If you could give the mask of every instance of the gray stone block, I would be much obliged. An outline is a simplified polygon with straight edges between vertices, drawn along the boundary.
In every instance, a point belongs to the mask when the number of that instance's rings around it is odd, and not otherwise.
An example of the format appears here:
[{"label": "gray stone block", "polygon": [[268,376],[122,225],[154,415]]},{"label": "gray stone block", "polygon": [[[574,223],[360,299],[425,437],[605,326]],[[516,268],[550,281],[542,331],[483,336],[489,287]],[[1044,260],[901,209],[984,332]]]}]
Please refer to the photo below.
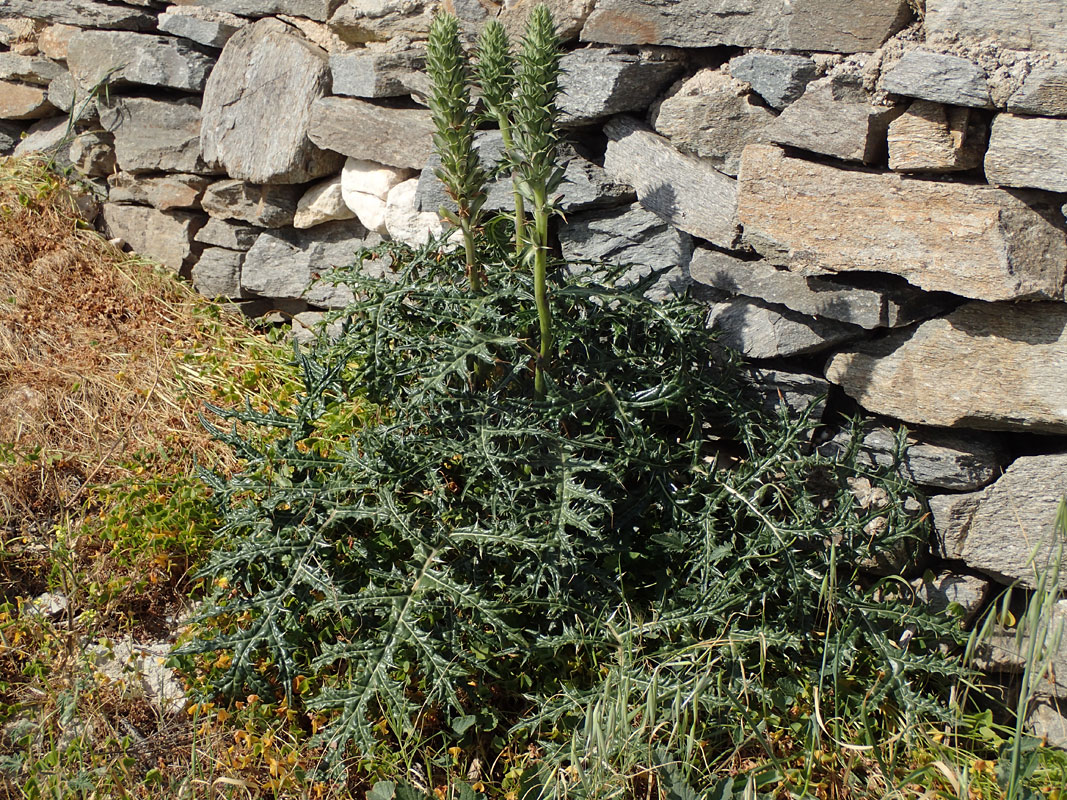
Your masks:
[{"label": "gray stone block", "polygon": [[249,225],[210,217],[207,222],[196,234],[195,241],[233,250],[245,251],[249,249],[264,229]]},{"label": "gray stone block", "polygon": [[394,51],[366,49],[331,54],[329,62],[332,79],[332,94],[363,98],[377,98],[403,96],[413,93],[411,87],[421,85],[421,74],[425,67],[425,52],[421,49]]},{"label": "gray stone block", "polygon": [[1000,114],[994,120],[985,159],[985,173],[988,181],[996,185],[1016,187],[1033,187],[1055,192],[1067,192],[1067,119],[1057,119]]},{"label": "gray stone block", "polygon": [[92,0],[3,0],[0,12],[6,17],[25,17],[87,28],[116,29],[139,31],[151,29],[155,25],[156,16],[153,11],[132,8],[128,6]]},{"label": "gray stone block", "polygon": [[831,320],[816,319],[750,299],[736,299],[712,305],[708,326],[719,331],[718,343],[738,351],[749,358],[763,359],[810,354],[828,349],[833,346],[861,337],[863,328]]},{"label": "gray stone block", "polygon": [[585,48],[566,54],[561,60],[560,92],[557,102],[561,125],[584,125],[601,118],[620,113],[644,109],[653,101],[663,87],[681,71],[683,64],[678,54],[645,50],[634,54],[603,49]]},{"label": "gray stone block", "polygon": [[0,56],[0,80],[11,81],[47,86],[52,80],[66,71],[63,66],[46,58],[20,55],[12,52],[2,52]]},{"label": "gray stone block", "polygon": [[1019,114],[1026,114],[1042,116],[1067,117],[1067,62],[1053,65],[1040,65],[1034,68],[1024,80],[1021,86],[1010,96],[1007,106],[1008,111]]},{"label": "gray stone block", "polygon": [[679,229],[723,247],[731,247],[737,239],[737,182],[698,158],[681,153],[635,118],[620,116],[609,121],[604,129],[609,139],[605,159],[605,169],[611,179],[634,187],[642,205]]},{"label": "gray stone block", "polygon": [[953,105],[987,108],[992,106],[986,74],[981,67],[966,58],[917,49],[908,52],[893,66],[881,75],[880,87],[887,92]]},{"label": "gray stone block", "polygon": [[248,21],[235,15],[201,6],[168,6],[167,10],[158,17],[158,26],[160,31],[191,40],[207,47],[220,48]]},{"label": "gray stone block", "polygon": [[194,100],[170,101],[142,98],[122,98],[107,106],[98,101],[101,126],[115,135],[116,151],[119,168],[124,171],[134,173],[175,171],[186,173],[212,174],[220,171],[216,164],[205,162],[201,157],[200,135],[201,121],[200,111]]},{"label": "gray stone block", "polygon": [[116,172],[108,176],[109,198],[111,202],[132,203],[150,205],[161,210],[182,209],[199,209],[201,197],[212,179],[206,176],[176,173],[171,173],[160,175],[135,175],[124,172]]},{"label": "gray stone block", "polygon": [[237,180],[224,180],[208,185],[201,200],[202,208],[214,218],[240,221],[267,228],[280,228],[292,225],[300,196],[303,191],[302,187],[291,185],[258,184]]},{"label": "gray stone block", "polygon": [[68,44],[67,65],[77,84],[87,90],[106,82],[112,85],[135,84],[197,92],[202,91],[215,61],[185,40],[135,32],[86,30],[74,35]]},{"label": "gray stone block", "polygon": [[136,252],[147,257],[176,272],[189,261],[193,253],[193,237],[206,218],[201,215],[180,211],[163,212],[149,207],[111,203],[104,203],[101,212],[101,221],[110,236],[122,239]]},{"label": "gray stone block", "polygon": [[811,59],[803,56],[769,53],[747,53],[730,60],[728,68],[730,73],[734,78],[749,83],[752,89],[756,93],[771,107],[780,110],[801,97],[808,83],[816,77],[816,66]]},{"label": "gray stone block", "polygon": [[216,247],[207,247],[203,252],[191,270],[191,277],[194,288],[202,295],[211,298],[239,299],[246,296],[241,289],[241,269],[245,256],[245,252]]},{"label": "gray stone block", "polygon": [[[655,300],[682,294],[689,285],[688,264],[694,248],[691,237],[671,227],[659,217],[637,204],[625,208],[572,216],[560,231],[559,239],[563,257],[571,270],[598,270],[597,265],[630,266],[615,282],[622,287],[632,285],[653,272],[661,272],[660,276],[646,294]],[[590,265],[578,265],[576,261],[591,261]]]},{"label": "gray stone block", "polygon": [[256,183],[301,183],[339,171],[343,160],[339,155],[321,150],[308,138],[313,104],[327,92],[330,78],[326,52],[295,33],[291,27],[275,19],[265,19],[243,28],[228,40],[207,82],[202,107],[201,145],[205,161],[221,163],[231,177]]},{"label": "gray stone block", "polygon": [[319,147],[357,159],[373,161],[391,166],[418,169],[425,165],[433,150],[433,127],[428,110],[381,106],[360,99],[345,97],[324,97],[315,102],[311,110],[308,137]]}]

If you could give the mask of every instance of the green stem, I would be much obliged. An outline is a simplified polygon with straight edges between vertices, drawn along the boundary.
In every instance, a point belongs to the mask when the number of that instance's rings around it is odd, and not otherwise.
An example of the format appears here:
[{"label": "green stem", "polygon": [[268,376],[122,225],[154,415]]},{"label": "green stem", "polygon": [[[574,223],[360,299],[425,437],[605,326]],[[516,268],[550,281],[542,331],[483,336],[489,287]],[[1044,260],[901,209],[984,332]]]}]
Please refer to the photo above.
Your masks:
[{"label": "green stem", "polygon": [[[516,255],[520,255],[527,240],[525,206],[524,199],[518,189],[516,173],[513,168],[512,172],[514,204],[515,208],[514,216],[515,232],[515,249]],[[514,164],[515,156],[510,129],[510,122],[506,113],[498,110],[496,115],[503,142],[508,157]]]},{"label": "green stem", "polygon": [[546,210],[543,192],[534,194],[533,220],[534,224],[534,235],[532,245],[534,249],[534,263],[533,268],[535,300],[538,312],[540,332],[540,352],[535,369],[535,395],[537,399],[544,399],[546,390],[544,372],[549,359],[552,342],[552,325],[551,312],[547,295],[547,257],[549,216]]},{"label": "green stem", "polygon": [[473,292],[480,292],[482,287],[481,275],[477,262],[475,246],[474,235],[467,220],[463,220],[461,228],[464,244],[466,262],[466,266],[471,288]]}]

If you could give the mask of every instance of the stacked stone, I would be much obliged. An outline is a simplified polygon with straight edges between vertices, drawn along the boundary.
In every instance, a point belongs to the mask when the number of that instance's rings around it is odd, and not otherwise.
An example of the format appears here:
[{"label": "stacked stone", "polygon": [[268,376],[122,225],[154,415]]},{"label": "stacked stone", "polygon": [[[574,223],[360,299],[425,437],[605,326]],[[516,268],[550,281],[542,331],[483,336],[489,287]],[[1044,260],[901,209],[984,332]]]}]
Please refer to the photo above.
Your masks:
[{"label": "stacked stone", "polygon": [[[558,235],[561,252],[573,265],[606,261],[630,265],[629,280],[658,270],[657,293],[688,288],[709,307],[709,326],[750,359],[753,391],[798,411],[828,393],[809,413],[859,407],[870,414],[862,451],[873,463],[890,463],[897,444],[890,430],[902,421],[912,428],[902,474],[927,489],[937,534],[929,555],[909,554],[884,568],[931,566],[917,590],[927,601],[978,611],[995,582],[1034,585],[1034,563],[1050,552],[1055,505],[1067,489],[1067,405],[1059,396],[1067,382],[1067,221],[1067,5],[1060,0],[927,0],[921,19],[904,0],[549,0],[568,48],[559,107],[569,134]],[[346,288],[314,280],[385,237],[416,244],[441,231],[436,210],[448,201],[434,171],[423,48],[435,3],[424,0],[178,0],[0,0],[0,150],[51,152],[96,183],[106,198],[99,220],[109,234],[191,278],[201,293],[238,302],[254,313],[280,308],[302,326],[352,298]],[[495,14],[517,38],[535,0],[445,0],[470,35]],[[477,144],[488,167],[503,149],[498,133],[486,129]],[[489,209],[509,207],[510,182],[502,177],[489,192]],[[1067,728],[1048,706],[1037,721],[1067,742]],[[1018,661],[1009,643],[988,665],[1012,669]],[[1049,696],[1067,698],[1067,686],[1049,685]],[[827,452],[847,446],[830,432]]]}]

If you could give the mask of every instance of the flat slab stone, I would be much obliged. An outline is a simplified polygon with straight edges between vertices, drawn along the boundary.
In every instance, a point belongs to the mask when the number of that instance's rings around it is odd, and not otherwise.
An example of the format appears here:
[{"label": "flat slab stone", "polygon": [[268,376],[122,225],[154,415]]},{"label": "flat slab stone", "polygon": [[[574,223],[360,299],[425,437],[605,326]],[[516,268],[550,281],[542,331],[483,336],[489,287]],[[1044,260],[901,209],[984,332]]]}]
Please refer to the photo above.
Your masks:
[{"label": "flat slab stone", "polygon": [[412,93],[411,86],[419,84],[420,74],[425,68],[425,51],[421,49],[410,49],[398,51],[385,51],[366,48],[358,50],[331,54],[329,62],[332,79],[332,94],[363,98],[378,98],[404,96]]},{"label": "flat slab stone", "polygon": [[809,57],[771,53],[747,53],[729,60],[728,70],[733,77],[750,84],[752,90],[760,96],[770,107],[780,110],[801,97],[806,87],[816,76],[816,65]]},{"label": "flat slab stone", "polygon": [[20,82],[46,86],[56,77],[66,71],[63,66],[49,59],[33,56],[20,55],[12,52],[2,52],[0,56],[0,80]]},{"label": "flat slab stone", "polygon": [[242,289],[265,297],[298,299],[304,297],[312,283],[314,274],[324,274],[335,268],[350,266],[357,250],[367,244],[375,243],[381,239],[369,233],[358,220],[326,223],[308,231],[284,230],[263,232],[247,254],[242,270]]},{"label": "flat slab stone", "polygon": [[723,247],[731,247],[737,239],[737,182],[700,159],[679,152],[665,139],[634,118],[621,116],[612,119],[605,126],[608,142],[604,166],[609,176],[615,181],[633,186],[642,205],[679,229]]},{"label": "flat slab stone", "polygon": [[1021,86],[1008,99],[1007,110],[1014,113],[1044,116],[1067,117],[1067,63],[1052,65],[1040,65],[1035,67],[1024,80]]},{"label": "flat slab stone", "polygon": [[[972,568],[1008,583],[1017,580],[1024,586],[1036,586],[1035,565],[1047,564],[1056,540],[1055,527],[1056,513],[1061,500],[1067,491],[1067,454],[1019,457],[998,480],[979,494],[964,535],[955,545],[959,558]],[[1060,587],[1067,587],[1067,575],[1060,574]]]},{"label": "flat slab stone", "polygon": [[244,251],[248,250],[263,231],[262,228],[212,217],[206,223],[196,234],[195,241],[234,250]]},{"label": "flat slab stone", "polygon": [[204,192],[201,202],[203,209],[216,218],[241,221],[267,228],[277,228],[292,225],[299,200],[303,192],[302,187],[291,185],[261,185],[238,180],[223,180],[209,185]]},{"label": "flat slab stone", "polygon": [[202,107],[201,145],[205,161],[221,163],[232,177],[256,183],[300,183],[338,172],[343,160],[338,154],[323,151],[308,138],[313,104],[327,92],[330,78],[327,55],[322,49],[306,41],[289,26],[275,19],[264,19],[242,29],[228,40],[206,85]]},{"label": "flat slab stone", "polygon": [[246,296],[241,287],[241,270],[245,257],[245,252],[218,247],[207,247],[191,270],[191,277],[194,288],[202,295],[211,298],[239,299]]},{"label": "flat slab stone", "polygon": [[890,123],[903,112],[902,108],[872,104],[860,85],[834,78],[825,78],[809,84],[803,95],[765,127],[763,139],[845,160],[869,163],[882,159],[885,151],[887,130]]},{"label": "flat slab stone", "polygon": [[767,413],[777,414],[782,408],[794,418],[808,412],[810,420],[817,421],[821,420],[826,407],[826,397],[830,389],[830,383],[821,377],[807,373],[749,366],[741,377],[759,399],[762,407]]},{"label": "flat slab stone", "polygon": [[201,6],[168,6],[165,12],[159,15],[158,26],[160,31],[191,40],[207,47],[220,48],[241,28],[247,24],[247,20],[235,15]]},{"label": "flat slab stone", "polygon": [[927,32],[950,34],[973,41],[994,40],[1003,47],[1021,50],[1067,52],[1067,5],[1060,0],[927,0],[924,22]]},{"label": "flat slab stone", "polygon": [[957,56],[916,49],[908,52],[881,76],[880,87],[887,92],[953,105],[987,108],[992,106],[986,74],[982,68],[967,59]]},{"label": "flat slab stone", "polygon": [[868,410],[916,424],[989,430],[1024,431],[1067,434],[1067,406],[1063,402],[1061,388],[1067,380],[1067,305],[1060,303],[995,304],[975,302],[966,304],[942,318],[926,321],[913,331],[903,332],[838,353],[830,360],[825,376]]},{"label": "flat slab stone", "polygon": [[92,124],[99,121],[98,104],[95,96],[90,90],[79,87],[69,72],[65,72],[49,83],[47,94],[48,99],[51,104],[65,113],[77,123]]},{"label": "flat slab stone", "polygon": [[561,125],[584,125],[607,116],[646,108],[656,97],[664,86],[682,70],[684,66],[678,54],[646,51],[635,53],[618,52],[608,49],[587,49],[575,50],[563,56],[560,63],[563,71],[559,81],[560,91],[557,101]]},{"label": "flat slab stone", "polygon": [[650,123],[656,132],[668,138],[673,146],[684,152],[705,159],[718,170],[730,176],[736,176],[742,151],[748,144],[767,141],[766,131],[777,120],[774,113],[753,99],[743,82],[719,70],[705,69],[672,87],[671,92],[650,109]]},{"label": "flat slab stone", "polygon": [[763,359],[801,355],[818,352],[861,336],[863,328],[832,320],[816,319],[751,299],[736,299],[713,305],[708,326],[720,332],[716,342],[731,348],[750,358]]},{"label": "flat slab stone", "polygon": [[636,204],[624,208],[572,216],[560,231],[559,238],[563,257],[571,270],[584,271],[598,267],[574,262],[588,261],[598,265],[630,266],[616,280],[616,286],[630,286],[655,271],[662,273],[645,295],[655,300],[682,294],[689,285],[688,265],[693,251],[692,238],[669,225],[658,216]]},{"label": "flat slab stone", "polygon": [[1067,192],[1067,119],[1056,119],[999,114],[994,120],[985,159],[985,174],[990,183],[1003,186],[1040,188],[1055,192]]},{"label": "flat slab stone", "polygon": [[918,598],[924,602],[933,612],[944,613],[950,611],[950,607],[955,606],[960,616],[961,626],[969,623],[983,608],[987,599],[993,591],[993,584],[988,580],[978,576],[951,570],[942,570],[934,574],[930,573],[922,578],[912,582]]},{"label": "flat slab stone", "polygon": [[0,119],[24,120],[43,119],[55,113],[56,109],[49,100],[47,90],[42,87],[9,81],[0,81]]},{"label": "flat slab stone", "polygon": [[308,134],[311,140],[320,147],[347,156],[403,168],[421,169],[433,151],[433,127],[428,110],[385,107],[355,98],[339,97],[323,97],[315,102],[311,110]]},{"label": "flat slab stone", "polygon": [[88,28],[117,29],[138,31],[150,29],[155,26],[156,18],[155,12],[94,0],[3,0],[0,10],[0,15],[7,17],[24,17]]},{"label": "flat slab stone", "polygon": [[286,14],[304,17],[319,21],[326,21],[335,10],[343,4],[344,0],[196,0],[197,4],[228,13],[256,18],[279,14]]},{"label": "flat slab stone", "polygon": [[827,278],[801,275],[761,261],[744,260],[711,248],[697,247],[690,264],[690,273],[695,283],[733,294],[760,299],[814,317],[823,317],[853,324],[868,329],[883,327],[898,327],[935,314],[945,308],[945,298],[908,288],[884,289],[860,288]]},{"label": "flat slab stone", "polygon": [[206,176],[187,174],[139,175],[123,172],[116,172],[108,176],[109,193],[107,198],[112,202],[134,203],[150,205],[160,210],[183,209],[199,209],[202,195],[212,179]]},{"label": "flat slab stone", "polygon": [[26,130],[25,136],[15,147],[13,155],[17,157],[37,153],[44,153],[55,159],[57,163],[63,166],[72,166],[69,157],[70,140],[69,119],[65,117],[55,117],[36,121]]},{"label": "flat slab stone", "polygon": [[168,268],[177,272],[191,258],[193,237],[206,218],[201,215],[180,211],[162,211],[146,206],[105,203],[101,211],[102,223],[111,236],[120,238],[127,242],[135,252],[153,259]]},{"label": "flat slab stone", "polygon": [[426,40],[434,6],[427,0],[376,0],[372,4],[358,0],[348,0],[330,16],[330,29],[346,41],[355,44],[389,41],[404,37],[414,40]]},{"label": "flat slab stone", "polygon": [[966,170],[976,167],[982,160],[983,136],[976,125],[971,124],[973,112],[968,108],[944,105],[924,100],[915,100],[905,113],[890,123],[888,131],[889,167],[895,171],[942,172]]},{"label": "flat slab stone", "polygon": [[944,560],[960,560],[963,545],[976,509],[983,494],[980,490],[961,494],[935,495],[928,498],[935,535],[935,554]]},{"label": "flat slab stone", "polygon": [[120,170],[133,173],[172,171],[186,173],[213,174],[219,171],[217,165],[205,162],[201,157],[200,138],[201,116],[195,101],[168,101],[143,98],[125,98],[115,101],[113,105],[100,107],[100,120],[103,127],[115,135],[116,154]]},{"label": "flat slab stone", "polygon": [[581,41],[617,44],[655,44],[679,47],[709,47],[723,45],[792,51],[867,52],[875,50],[906,23],[910,16],[905,0],[857,0],[847,3],[831,0],[682,0],[670,3],[653,3],[640,0],[600,0],[582,29]]},{"label": "flat slab stone", "polygon": [[917,287],[979,299],[1060,298],[1067,269],[1067,235],[1062,221],[1056,222],[1045,198],[1035,193],[1011,192],[987,186],[925,181],[898,175],[843,169],[790,157],[778,148],[752,144],[744,151],[738,185],[738,216],[744,228],[746,241],[769,260],[805,274],[857,271],[895,273]]},{"label": "flat slab stone", "polygon": [[[905,449],[897,470],[900,477],[917,485],[955,491],[968,491],[978,489],[992,482],[999,476],[1002,456],[993,438],[972,432],[965,435],[938,431],[909,432],[905,440]],[[869,423],[858,446],[857,457],[859,464],[870,467],[890,468],[895,464],[897,453],[897,435],[890,427]],[[819,447],[819,452],[831,457],[843,454],[851,443],[849,431],[844,431]]]},{"label": "flat slab stone", "polygon": [[[519,41],[524,34],[530,13],[535,6],[543,2],[547,5],[556,23],[558,34],[563,42],[578,38],[583,26],[596,4],[596,0],[528,0],[511,0],[503,4],[498,17],[514,42]],[[471,6],[481,5],[480,0],[451,0],[450,5],[461,6],[471,10],[464,16],[468,19],[478,18],[478,11]]]},{"label": "flat slab stone", "polygon": [[72,75],[80,86],[85,88],[94,87],[105,81],[111,84],[136,84],[198,92],[203,90],[214,63],[212,58],[182,39],[134,32],[85,30],[74,35],[68,44],[67,65]]},{"label": "flat slab stone", "polygon": [[67,55],[70,39],[82,29],[71,25],[53,24],[43,29],[38,40],[38,46],[41,54],[50,59],[66,62]]}]

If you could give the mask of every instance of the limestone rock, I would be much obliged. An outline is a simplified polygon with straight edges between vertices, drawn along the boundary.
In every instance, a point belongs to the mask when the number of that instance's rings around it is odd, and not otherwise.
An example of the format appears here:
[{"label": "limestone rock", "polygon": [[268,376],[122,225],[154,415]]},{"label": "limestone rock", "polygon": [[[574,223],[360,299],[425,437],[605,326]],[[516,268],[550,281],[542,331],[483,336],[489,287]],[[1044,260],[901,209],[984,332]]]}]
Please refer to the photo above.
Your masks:
[{"label": "limestone rock", "polygon": [[944,559],[957,560],[961,558],[964,543],[975,512],[983,492],[971,492],[963,494],[939,495],[933,496],[928,499],[935,534],[937,555]]},{"label": "limestone rock", "polygon": [[[598,265],[628,267],[614,282],[621,287],[633,285],[654,271],[661,273],[646,293],[651,299],[659,300],[684,292],[690,282],[688,268],[693,249],[692,237],[671,227],[658,216],[637,204],[625,208],[573,216],[560,231],[559,239],[563,257],[572,270],[600,269]],[[580,261],[591,261],[594,265],[575,264]]]},{"label": "limestone rock", "polygon": [[1067,117],[1067,62],[1054,65],[1043,65],[1035,67],[1025,79],[1019,89],[1010,96],[1007,105],[1007,110],[1014,113],[1044,116]]},{"label": "limestone rock", "polygon": [[1055,119],[999,114],[994,121],[985,160],[985,175],[992,184],[1016,187],[1034,187],[1056,192],[1067,192],[1067,119]]},{"label": "limestone rock", "polygon": [[826,376],[868,410],[916,424],[996,430],[1022,430],[1060,434],[1067,433],[1067,412],[1058,389],[1067,378],[1067,305],[1060,303],[990,304],[973,301],[942,318],[924,322],[916,330],[894,334],[835,355],[827,367]]},{"label": "limestone rock", "polygon": [[879,160],[885,152],[888,125],[901,113],[903,109],[871,104],[861,86],[852,82],[830,77],[810,83],[801,97],[785,109],[777,119],[767,126],[764,135],[767,140],[842,159],[869,163]]},{"label": "limestone rock", "polygon": [[1060,0],[926,0],[925,27],[929,33],[947,34],[973,41],[993,40],[1003,47],[1021,50],[1047,50],[1067,53],[1067,5]]},{"label": "limestone rock", "polygon": [[11,52],[0,53],[0,80],[7,81],[13,81],[46,86],[56,77],[65,71],[62,66],[46,58],[19,55]]},{"label": "limestone rock", "polygon": [[425,67],[425,52],[421,49],[412,49],[397,51],[383,51],[366,48],[359,50],[332,54],[329,61],[332,78],[332,94],[363,98],[378,98],[411,95],[411,86],[418,84],[420,73]]},{"label": "limestone rock", "polygon": [[973,169],[982,161],[982,141],[974,132],[970,124],[972,113],[970,109],[956,106],[947,107],[930,101],[916,100],[910,105],[905,113],[890,123],[888,133],[889,167],[895,171],[943,172]]},{"label": "limestone rock", "polygon": [[628,117],[615,117],[606,124],[605,131],[609,139],[605,159],[605,169],[613,180],[633,186],[642,205],[683,231],[723,247],[733,246],[737,236],[737,182],[698,158],[680,153],[665,139],[657,135],[635,119]]},{"label": "limestone rock", "polygon": [[111,203],[104,203],[101,213],[101,219],[110,236],[122,239],[137,253],[150,257],[171,270],[179,271],[192,254],[193,237],[205,220],[202,216],[188,212],[176,211],[165,212],[149,207]]},{"label": "limestone rock", "polygon": [[795,417],[808,413],[810,419],[817,421],[822,418],[826,405],[826,397],[830,389],[830,383],[819,376],[798,372],[793,372],[782,370],[750,367],[741,375],[742,379],[760,399],[762,408],[768,413],[777,414],[782,407],[790,416]]},{"label": "limestone rock", "polygon": [[24,125],[16,122],[0,122],[0,154],[9,155],[21,140],[24,129]]},{"label": "limestone rock", "polygon": [[54,106],[49,102],[46,89],[38,86],[8,81],[0,81],[0,119],[41,119],[47,117],[55,112]]},{"label": "limestone rock", "polygon": [[802,275],[775,267],[762,261],[744,260],[723,252],[700,246],[695,252],[690,267],[690,273],[695,283],[733,294],[756,298],[811,316],[832,319],[870,329],[881,327],[898,327],[932,315],[945,308],[944,299],[906,287],[892,288],[862,288],[831,279]]},{"label": "limestone rock", "polygon": [[224,180],[208,185],[201,200],[202,207],[212,217],[241,221],[267,228],[277,228],[292,225],[295,215],[298,201],[302,193],[301,187],[289,185],[260,185],[238,180]]},{"label": "limestone rock", "polygon": [[611,50],[586,48],[574,51],[563,56],[561,63],[560,92],[557,103],[561,125],[583,125],[607,116],[646,108],[665,86],[683,67],[678,56],[646,51],[633,54]]},{"label": "limestone rock", "polygon": [[[557,33],[563,41],[569,41],[578,37],[585,23],[596,4],[596,0],[547,0],[547,4],[557,25]],[[518,41],[523,34],[531,11],[537,4],[546,0],[505,0],[504,5],[498,17],[513,40]]]},{"label": "limestone rock", "polygon": [[55,160],[57,164],[63,167],[71,166],[69,155],[70,137],[69,122],[68,117],[54,117],[37,121],[30,126],[25,133],[25,137],[17,144],[12,154],[17,157],[38,153],[46,154]]},{"label": "limestone rock", "polygon": [[86,649],[85,654],[91,664],[97,680],[124,689],[130,696],[143,698],[157,714],[171,716],[179,714],[186,708],[186,702],[182,682],[176,672],[166,665],[172,649],[172,642],[166,641],[134,642],[132,638],[125,638],[107,645],[93,644]]},{"label": "limestone rock", "polygon": [[216,247],[207,247],[191,270],[191,277],[194,288],[201,294],[209,298],[239,299],[244,296],[241,290],[241,269],[245,256],[245,252]]},{"label": "limestone rock", "polygon": [[[1001,455],[995,443],[990,437],[972,432],[965,436],[947,432],[924,431],[909,433],[905,440],[905,450],[897,471],[902,479],[923,486],[946,490],[963,491],[978,489],[992,482],[999,475]],[[868,424],[858,445],[857,462],[863,466],[889,468],[895,464],[897,453],[897,438],[893,429],[877,424]],[[851,443],[850,431],[843,431],[819,448],[820,453],[833,457],[844,453]]]},{"label": "limestone rock", "polygon": [[205,161],[221,163],[232,177],[257,183],[300,183],[334,173],[340,168],[341,157],[317,148],[308,137],[313,104],[326,93],[329,83],[329,71],[326,53],[294,33],[292,28],[277,20],[265,19],[241,29],[227,42],[207,83],[202,108],[201,145]]},{"label": "limestone rock", "polygon": [[205,176],[188,174],[136,175],[124,172],[117,172],[108,176],[109,192],[109,201],[150,205],[160,210],[183,209],[199,209],[202,195],[212,179]]},{"label": "limestone rock", "polygon": [[[286,14],[304,17],[319,21],[326,21],[344,0],[196,0],[197,4],[228,13],[251,17],[261,17],[280,14]],[[190,5],[187,0],[182,5]]]},{"label": "limestone rock", "polygon": [[363,0],[348,0],[330,16],[330,26],[340,37],[353,44],[388,41],[399,37],[426,40],[434,6],[426,0],[377,0],[370,2]]},{"label": "limestone rock", "polygon": [[349,158],[345,163],[341,176],[341,184],[345,198],[352,193],[368,194],[384,201],[390,190],[401,182],[412,176],[409,170],[394,167],[368,160]]},{"label": "limestone rock", "polygon": [[986,74],[978,65],[962,57],[916,49],[908,52],[893,66],[881,76],[880,87],[887,92],[953,105],[986,108],[992,106]]},{"label": "limestone rock", "polygon": [[205,225],[198,231],[194,241],[234,250],[247,251],[253,244],[264,229],[248,225],[215,218],[209,218]]},{"label": "limestone rock", "polygon": [[38,46],[41,54],[48,58],[62,62],[66,61],[70,39],[82,29],[72,25],[54,24],[42,29],[38,42]]},{"label": "limestone rock", "polygon": [[771,53],[746,53],[730,60],[728,68],[731,75],[738,80],[749,83],[752,89],[771,107],[780,110],[800,98],[809,82],[816,78],[816,65],[809,57]]},{"label": "limestone rock", "polygon": [[262,233],[247,254],[242,270],[242,286],[246,290],[265,297],[298,299],[303,297],[311,283],[313,274],[326,273],[332,269],[352,265],[356,250],[369,243],[367,230],[356,220],[327,223],[309,231],[281,230]]},{"label": "limestone rock", "polygon": [[5,16],[25,17],[86,28],[116,29],[137,31],[150,29],[155,26],[156,18],[155,12],[94,0],[3,0],[0,11]]},{"label": "limestone rock", "polygon": [[340,175],[316,184],[309,188],[299,199],[293,225],[296,229],[306,229],[330,221],[353,219],[356,215],[345,203],[342,193],[342,184]]},{"label": "limestone rock", "polygon": [[241,28],[247,24],[247,20],[229,13],[196,5],[173,5],[167,7],[164,13],[159,15],[158,26],[160,31],[191,40],[207,47],[220,48]]},{"label": "limestone rock", "polygon": [[398,167],[418,169],[424,165],[433,151],[433,128],[428,110],[382,107],[356,98],[325,97],[315,102],[311,110],[309,138],[320,147],[358,159],[367,160]]},{"label": "limestone rock", "polygon": [[100,120],[103,127],[115,135],[116,151],[119,168],[124,171],[134,173],[167,171],[210,174],[219,171],[215,164],[205,162],[200,155],[200,110],[193,101],[168,101],[143,98],[125,98],[117,100],[111,107],[103,106],[100,110]]},{"label": "limestone rock", "polygon": [[415,202],[419,185],[419,178],[411,178],[400,183],[390,189],[386,199],[385,218],[386,231],[391,239],[416,247],[426,244],[430,239],[440,236],[444,230],[444,226],[437,212],[419,211]]},{"label": "limestone rock", "polygon": [[54,106],[65,113],[76,123],[93,124],[99,122],[98,106],[95,95],[90,91],[79,87],[70,72],[65,72],[50,82],[47,93],[48,101]]},{"label": "limestone rock", "polygon": [[[1047,563],[1056,539],[1054,527],[1058,505],[1067,491],[1067,454],[1019,457],[996,482],[982,491],[962,542],[959,557],[972,568],[1007,582],[1018,580],[1021,584],[1032,587],[1036,585],[1035,568]],[[1067,575],[1060,573],[1060,587],[1067,587]]]},{"label": "limestone rock", "polygon": [[1053,700],[1047,700],[1036,704],[1027,716],[1027,725],[1035,737],[1044,739],[1051,746],[1062,750],[1067,749],[1067,706]]},{"label": "limestone rock", "polygon": [[86,30],[73,35],[68,45],[67,66],[80,87],[91,88],[105,81],[113,85],[136,84],[198,92],[202,91],[213,66],[213,59],[184,40],[155,35],[122,31],[106,31]]},{"label": "limestone rock", "polygon": [[670,94],[651,109],[650,122],[656,132],[668,138],[675,147],[682,151],[708,160],[713,167],[730,176],[736,176],[742,150],[750,143],[766,141],[765,132],[776,120],[773,112],[751,100],[743,83],[719,70],[705,69],[673,87]]},{"label": "limestone rock", "polygon": [[748,243],[770,260],[802,273],[862,271],[897,274],[920,288],[988,300],[1061,296],[1067,264],[1067,240],[1064,223],[1052,221],[1052,213],[1034,210],[1047,200],[1034,194],[982,186],[929,182],[898,175],[839,169],[786,156],[779,148],[751,144],[744,152],[739,176],[738,213]]},{"label": "limestone rock", "polygon": [[617,44],[657,44],[678,47],[709,47],[723,45],[791,51],[825,51],[839,53],[868,52],[876,49],[905,24],[910,15],[907,3],[902,0],[856,0],[847,4],[836,0],[680,0],[670,3],[651,3],[640,0],[600,0],[584,26],[581,35],[583,41]]},{"label": "limestone rock", "polygon": [[860,336],[864,332],[862,328],[831,320],[814,319],[779,307],[774,307],[751,299],[736,299],[714,305],[709,318],[709,326],[720,332],[717,342],[740,352],[749,358],[760,359],[801,355],[817,352]]},{"label": "limestone rock", "polygon": [[72,163],[78,171],[84,175],[96,177],[106,176],[116,169],[116,160],[114,146],[114,137],[108,132],[87,132],[77,135],[72,139],[70,147],[70,158]]},{"label": "limestone rock", "polygon": [[930,573],[912,584],[916,591],[916,596],[934,612],[947,612],[951,604],[957,606],[959,611],[961,624],[965,624],[971,621],[983,607],[992,590],[992,583],[986,579],[977,576],[950,570],[943,570],[935,574]]}]

